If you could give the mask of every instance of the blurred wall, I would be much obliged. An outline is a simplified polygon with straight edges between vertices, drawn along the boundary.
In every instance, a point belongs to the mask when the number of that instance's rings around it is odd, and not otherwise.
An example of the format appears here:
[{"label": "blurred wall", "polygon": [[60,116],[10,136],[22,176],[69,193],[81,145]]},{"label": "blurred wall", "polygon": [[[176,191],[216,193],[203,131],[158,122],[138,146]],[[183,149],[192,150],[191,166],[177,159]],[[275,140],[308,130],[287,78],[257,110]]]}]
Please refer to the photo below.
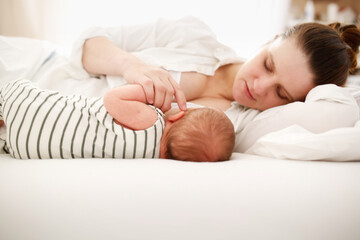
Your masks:
[{"label": "blurred wall", "polygon": [[31,37],[43,39],[62,45],[67,49],[71,48],[72,43],[81,32],[88,27],[96,25],[105,27],[109,26],[126,25],[152,21],[160,17],[175,19],[188,15],[192,15],[201,19],[213,29],[220,41],[231,47],[242,57],[248,57],[263,44],[285,29],[285,23],[290,0],[249,0],[245,1],[229,0],[214,1],[200,0],[184,0],[180,1],[164,0],[0,0],[0,34],[5,35]]},{"label": "blurred wall", "polygon": [[0,0],[0,35],[27,37],[45,39],[57,44],[63,44],[66,38],[67,16],[67,0]]}]

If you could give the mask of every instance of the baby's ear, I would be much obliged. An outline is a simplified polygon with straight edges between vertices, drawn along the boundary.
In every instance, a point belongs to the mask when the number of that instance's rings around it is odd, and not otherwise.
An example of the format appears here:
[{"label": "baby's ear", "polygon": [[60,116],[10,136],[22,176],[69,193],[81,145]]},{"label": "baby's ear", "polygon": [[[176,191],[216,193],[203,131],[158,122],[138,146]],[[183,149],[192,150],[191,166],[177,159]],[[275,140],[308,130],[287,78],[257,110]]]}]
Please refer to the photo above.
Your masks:
[{"label": "baby's ear", "polygon": [[176,112],[178,113],[170,115],[166,118],[171,122],[175,122],[183,117],[185,113],[184,111],[179,111],[181,112]]}]

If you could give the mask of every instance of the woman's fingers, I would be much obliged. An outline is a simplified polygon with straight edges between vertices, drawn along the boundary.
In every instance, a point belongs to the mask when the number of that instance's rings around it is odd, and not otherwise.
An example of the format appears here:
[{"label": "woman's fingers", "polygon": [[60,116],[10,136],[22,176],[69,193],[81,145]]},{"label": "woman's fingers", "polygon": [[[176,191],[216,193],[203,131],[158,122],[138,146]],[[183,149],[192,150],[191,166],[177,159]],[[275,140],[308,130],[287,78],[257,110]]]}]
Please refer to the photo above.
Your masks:
[{"label": "woman's fingers", "polygon": [[179,84],[169,75],[167,78],[157,79],[153,81],[154,83],[154,101],[153,105],[159,108],[164,112],[168,111],[171,107],[171,103],[173,102],[174,97],[179,107],[182,111],[186,111],[186,99],[184,94]]},{"label": "woman's fingers", "polygon": [[155,81],[154,79],[154,101],[153,105],[156,107],[161,109],[164,103],[164,101],[167,89],[165,85],[160,79],[156,79]]},{"label": "woman's fingers", "polygon": [[187,110],[186,102],[186,98],[185,95],[180,86],[174,79],[170,78],[169,81],[173,88],[174,92],[175,99],[180,109],[180,110],[185,111]]},{"label": "woman's fingers", "polygon": [[173,91],[169,92],[168,92],[164,95],[164,99],[163,104],[161,108],[161,109],[164,113],[171,109],[171,104],[173,100],[174,96]]},{"label": "woman's fingers", "polygon": [[154,87],[154,83],[152,79],[146,77],[142,80],[137,82],[143,87],[145,93],[147,102],[150,104],[154,104],[155,91]]},{"label": "woman's fingers", "polygon": [[171,104],[175,96],[175,98],[180,109],[184,111],[186,110],[186,99],[184,94],[179,85],[171,76],[168,71],[163,69],[146,65],[141,63],[133,64],[133,67],[127,69],[126,75],[123,77],[130,83],[135,83],[139,84],[143,87],[146,97],[147,102],[162,110],[164,112],[168,111],[171,107]]},{"label": "woman's fingers", "polygon": [[165,112],[171,108],[171,103],[174,96],[174,90],[168,79],[167,75],[163,76],[161,77],[163,78],[158,78],[154,80],[154,89],[155,93],[154,106],[159,108],[164,112]]}]

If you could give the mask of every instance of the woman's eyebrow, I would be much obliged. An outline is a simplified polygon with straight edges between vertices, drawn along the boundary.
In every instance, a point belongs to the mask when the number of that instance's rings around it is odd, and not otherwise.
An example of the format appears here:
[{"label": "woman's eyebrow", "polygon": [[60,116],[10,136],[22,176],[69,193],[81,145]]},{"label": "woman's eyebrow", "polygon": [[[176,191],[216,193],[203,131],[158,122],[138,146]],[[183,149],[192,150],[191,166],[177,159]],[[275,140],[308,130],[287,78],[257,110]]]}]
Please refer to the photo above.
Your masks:
[{"label": "woman's eyebrow", "polygon": [[[276,67],[275,62],[273,56],[270,51],[268,53],[269,63],[272,69],[272,72],[275,73],[276,71]],[[290,101],[290,102],[294,102],[295,100],[290,94],[288,90],[287,92],[287,90],[282,84],[281,86],[285,92],[288,97]]]}]

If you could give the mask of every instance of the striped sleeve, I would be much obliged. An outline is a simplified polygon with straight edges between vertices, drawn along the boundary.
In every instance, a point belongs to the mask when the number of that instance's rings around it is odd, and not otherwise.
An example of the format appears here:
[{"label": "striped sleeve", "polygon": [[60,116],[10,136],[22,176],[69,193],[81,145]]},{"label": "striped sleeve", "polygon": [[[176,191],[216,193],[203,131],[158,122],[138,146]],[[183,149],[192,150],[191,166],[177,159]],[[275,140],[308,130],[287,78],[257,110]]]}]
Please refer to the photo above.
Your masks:
[{"label": "striped sleeve", "polygon": [[79,95],[65,96],[53,91],[39,89],[27,80],[19,80],[2,87],[0,94],[1,113],[7,127],[6,145],[12,157],[21,159],[76,158],[153,158],[159,156],[160,142],[164,126],[164,120],[161,111],[154,108],[158,115],[158,121],[151,127],[145,130],[134,131],[118,125],[106,110],[103,103],[103,98],[87,98]]}]

